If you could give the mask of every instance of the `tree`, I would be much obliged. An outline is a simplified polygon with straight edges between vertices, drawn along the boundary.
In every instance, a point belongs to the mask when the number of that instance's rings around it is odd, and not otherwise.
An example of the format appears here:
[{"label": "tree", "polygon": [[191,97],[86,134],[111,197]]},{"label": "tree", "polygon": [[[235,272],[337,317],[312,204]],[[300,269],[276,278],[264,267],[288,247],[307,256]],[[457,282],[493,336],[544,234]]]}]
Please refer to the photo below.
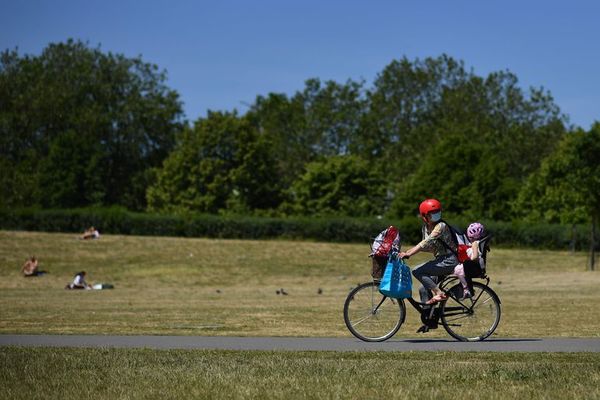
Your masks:
[{"label": "tree", "polygon": [[[38,192],[38,197],[25,199],[15,193],[11,205],[27,205],[45,203],[48,197],[70,199],[64,204],[52,202],[55,206],[83,206],[94,203],[107,205],[118,204],[135,209],[143,208],[145,203],[145,170],[159,165],[173,147],[175,135],[182,127],[182,108],[177,94],[165,85],[166,73],[159,71],[157,66],[143,62],[140,58],[127,58],[121,54],[104,53],[98,48],[92,48],[79,41],[69,40],[65,43],[51,44],[38,56],[19,56],[16,50],[3,52],[0,59],[0,158],[9,164],[27,165],[28,169],[22,172],[32,177],[35,185],[44,180],[44,188]],[[80,185],[65,184],[62,196],[56,197],[52,188],[60,185],[60,181],[52,184],[50,175],[45,176],[42,167],[59,172],[66,156],[57,157],[60,148],[75,147],[66,140],[75,140],[94,154],[85,153],[96,164],[87,172],[95,176],[90,179],[101,183],[102,188],[92,196],[65,192],[82,189]],[[86,162],[76,153],[73,158]],[[16,176],[12,181],[16,184],[20,180]],[[19,192],[19,187],[9,191]],[[60,164],[51,165],[55,161]]]},{"label": "tree", "polygon": [[[400,104],[411,104],[412,112],[398,112],[395,120],[390,113],[383,121],[397,121],[398,139],[390,140],[389,147],[399,151],[381,158],[392,157],[393,163],[403,171],[393,191],[395,198],[392,204],[392,212],[401,214],[412,212],[424,195],[444,199],[445,208],[472,218],[487,218],[506,221],[511,218],[510,201],[517,196],[519,185],[529,174],[537,169],[543,157],[550,153],[564,132],[564,119],[548,94],[533,88],[528,97],[517,85],[517,77],[507,72],[492,73],[486,79],[464,71],[462,64],[445,56],[435,60],[427,60],[414,68],[405,60],[394,76],[409,75],[403,82],[410,88],[420,88],[424,93],[419,96],[420,102],[407,103],[404,99]],[[408,84],[412,79],[417,79],[416,83]]]},{"label": "tree", "polygon": [[310,79],[305,82],[305,90],[301,93],[297,93],[295,97],[300,99],[304,105],[304,110],[306,133],[311,142],[310,146],[315,157],[343,155],[349,153],[351,144],[357,135],[360,128],[361,118],[365,111],[365,101],[362,97],[362,82],[356,82],[349,80],[344,84],[340,84],[333,81],[328,81],[323,84],[317,79]]},{"label": "tree", "polygon": [[322,82],[318,79],[310,79],[305,82],[305,89],[297,92],[290,98],[282,94],[270,94],[266,97],[259,96],[248,114],[257,128],[273,145],[278,166],[277,170],[282,177],[283,186],[289,187],[303,171],[306,164],[321,158],[349,153],[358,131],[366,104],[362,92],[363,83],[350,80],[343,84],[332,81]]},{"label": "tree", "polygon": [[245,130],[239,138],[239,146],[238,165],[230,173],[233,189],[226,208],[237,213],[253,213],[277,209],[284,199],[283,188],[280,176],[276,174],[277,161],[271,140],[264,135],[258,134],[256,130]]},{"label": "tree", "polygon": [[415,169],[419,159],[437,139],[433,134],[434,113],[438,110],[443,90],[455,87],[468,80],[471,75],[465,70],[462,62],[458,62],[445,54],[437,58],[411,61],[405,57],[400,60],[394,60],[377,75],[373,88],[367,91],[368,111],[363,120],[363,126],[355,145],[358,153],[366,158],[378,160],[385,164],[392,162],[405,174]]},{"label": "tree", "polygon": [[510,213],[510,205],[505,200],[513,195],[517,185],[508,175],[506,162],[495,154],[491,146],[464,140],[466,131],[462,131],[456,134],[448,134],[433,146],[424,158],[416,172],[407,179],[399,183],[396,190],[397,195],[392,203],[390,214],[395,215],[405,215],[413,213],[422,199],[431,197],[443,199],[445,209],[472,219],[488,218],[493,219],[501,219]]},{"label": "tree", "polygon": [[246,116],[261,134],[265,136],[272,144],[274,156],[276,160],[275,174],[279,176],[284,188],[288,188],[303,170],[305,164],[311,161],[312,157],[311,150],[311,142],[305,135],[304,103],[297,97],[291,100],[284,94],[271,93],[267,96],[258,96],[253,106]]},{"label": "tree", "polygon": [[292,195],[292,208],[295,213],[303,215],[327,215],[366,216],[381,215],[385,210],[385,179],[384,175],[373,169],[369,163],[357,156],[347,155],[343,156],[333,156],[325,158],[321,161],[315,161],[307,165],[306,171],[294,184],[291,189]]},{"label": "tree", "polygon": [[280,190],[279,177],[273,173],[275,163],[269,141],[264,136],[260,136],[248,118],[239,118],[236,113],[210,112],[206,118],[197,120],[193,129],[187,130],[183,133],[175,149],[164,162],[162,168],[157,171],[156,183],[148,189],[147,197],[150,210],[159,211],[182,210],[214,213],[230,211],[249,212],[259,209],[263,210],[277,207],[280,201]]},{"label": "tree", "polygon": [[551,222],[575,223],[587,221],[591,223],[589,268],[595,270],[595,249],[597,241],[597,227],[600,220],[600,123],[596,122],[588,132],[580,130],[566,134],[555,151],[544,160],[539,170],[530,176],[514,204],[515,213],[521,217],[536,220],[542,219]]},{"label": "tree", "polygon": [[105,189],[102,184],[102,180],[96,173],[102,158],[102,153],[95,147],[95,143],[86,140],[72,131],[66,131],[53,139],[47,157],[41,161],[39,180],[39,188],[44,195],[41,199],[42,206],[60,208],[76,207],[85,204],[101,204]]}]

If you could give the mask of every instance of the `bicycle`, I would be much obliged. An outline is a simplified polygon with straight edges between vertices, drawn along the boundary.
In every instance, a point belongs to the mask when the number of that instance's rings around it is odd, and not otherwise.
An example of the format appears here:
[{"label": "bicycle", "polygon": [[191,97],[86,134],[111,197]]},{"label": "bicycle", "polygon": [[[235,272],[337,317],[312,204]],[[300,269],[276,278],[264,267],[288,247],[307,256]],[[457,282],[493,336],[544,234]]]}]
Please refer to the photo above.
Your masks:
[{"label": "bicycle", "polygon": [[[424,324],[424,332],[437,328],[440,321],[444,328],[451,336],[460,341],[481,341],[492,335],[499,323],[501,315],[500,298],[489,286],[490,279],[484,272],[476,278],[485,280],[485,284],[473,281],[472,297],[463,299],[463,290],[462,286],[456,277],[452,275],[441,277],[440,288],[447,295],[447,299],[431,306],[418,302],[411,297],[406,299],[421,315],[421,319]],[[379,293],[379,281],[375,279],[355,288],[350,292],[344,304],[344,318],[346,326],[353,335],[359,339],[369,342],[382,342],[391,338],[396,334],[406,319],[406,308],[404,299],[390,298]]]}]

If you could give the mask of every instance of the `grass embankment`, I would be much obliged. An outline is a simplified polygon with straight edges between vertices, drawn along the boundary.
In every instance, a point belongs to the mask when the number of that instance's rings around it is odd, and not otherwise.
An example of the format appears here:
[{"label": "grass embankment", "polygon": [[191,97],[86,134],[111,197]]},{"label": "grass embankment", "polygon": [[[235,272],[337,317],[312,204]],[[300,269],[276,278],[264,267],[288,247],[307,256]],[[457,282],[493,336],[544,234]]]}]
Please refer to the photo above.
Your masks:
[{"label": "grass embankment", "polygon": [[4,398],[17,399],[55,398],[70,399],[160,398],[165,399],[196,398],[217,398],[238,399],[242,398],[273,399],[307,398],[320,399],[414,398],[445,399],[457,397],[471,399],[589,399],[600,398],[600,355],[596,353],[562,354],[472,353],[398,353],[191,351],[181,350],[159,351],[132,349],[92,349],[0,348],[0,364],[10,368],[0,368],[0,384]]},{"label": "grass embankment", "polygon": [[[262,336],[350,336],[343,323],[342,309],[345,298],[351,287],[370,279],[369,248],[367,242],[363,245],[281,241],[254,241],[144,237],[105,235],[95,241],[79,241],[75,235],[0,231],[0,333],[43,334],[155,334]],[[488,260],[492,286],[502,300],[502,319],[495,335],[502,337],[574,336],[599,337],[600,310],[597,306],[600,272],[585,272],[586,254],[579,253],[499,249],[493,248]],[[116,289],[97,291],[67,291],[63,289],[75,272],[87,270],[91,281],[113,283]],[[35,254],[50,274],[39,278],[22,278],[20,268],[27,255]],[[417,314],[409,307],[407,321],[396,337],[413,337],[420,322]],[[429,333],[427,337],[448,337],[442,329]],[[426,260],[426,255],[417,255],[410,265]],[[275,292],[284,287],[287,297]]]}]

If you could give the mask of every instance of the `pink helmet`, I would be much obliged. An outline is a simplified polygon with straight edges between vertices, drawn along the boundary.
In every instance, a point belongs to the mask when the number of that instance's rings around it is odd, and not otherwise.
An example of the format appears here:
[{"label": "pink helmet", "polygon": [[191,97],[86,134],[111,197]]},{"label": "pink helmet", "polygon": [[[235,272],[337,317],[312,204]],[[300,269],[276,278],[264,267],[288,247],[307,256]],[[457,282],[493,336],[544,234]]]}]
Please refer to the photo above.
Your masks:
[{"label": "pink helmet", "polygon": [[478,222],[474,222],[469,225],[467,229],[467,235],[470,240],[478,240],[482,238],[484,236],[485,232],[485,228],[482,224]]}]

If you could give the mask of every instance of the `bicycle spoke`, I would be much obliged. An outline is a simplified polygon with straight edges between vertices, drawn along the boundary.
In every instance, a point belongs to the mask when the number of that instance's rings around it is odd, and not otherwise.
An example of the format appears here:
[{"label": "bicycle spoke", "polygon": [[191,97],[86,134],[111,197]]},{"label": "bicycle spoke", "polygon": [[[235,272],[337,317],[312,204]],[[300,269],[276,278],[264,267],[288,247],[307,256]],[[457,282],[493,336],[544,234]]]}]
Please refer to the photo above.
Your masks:
[{"label": "bicycle spoke", "polygon": [[455,314],[451,315],[456,317],[451,319],[445,319],[449,322],[452,322],[463,319],[468,318],[468,314],[454,315]]},{"label": "bicycle spoke", "polygon": [[371,312],[370,314],[360,319],[353,322],[353,326],[355,326],[355,327],[359,325],[366,320],[367,320],[373,317],[373,315]]},{"label": "bicycle spoke", "polygon": [[382,341],[387,339],[394,335],[400,327],[404,320],[405,312],[404,303],[381,295],[378,290],[378,284],[374,283],[367,283],[355,288],[347,297],[344,307],[344,318],[346,325],[352,334],[361,340],[370,341]]},{"label": "bicycle spoke", "polygon": [[[476,298],[462,299],[458,299],[453,296],[449,297],[442,305],[442,313],[441,317],[442,323],[450,335],[460,340],[482,340],[489,336],[495,330],[500,318],[500,306],[496,298],[490,288],[477,282],[473,284],[477,294]],[[459,285],[455,285],[449,292],[455,292],[460,289]]]}]

